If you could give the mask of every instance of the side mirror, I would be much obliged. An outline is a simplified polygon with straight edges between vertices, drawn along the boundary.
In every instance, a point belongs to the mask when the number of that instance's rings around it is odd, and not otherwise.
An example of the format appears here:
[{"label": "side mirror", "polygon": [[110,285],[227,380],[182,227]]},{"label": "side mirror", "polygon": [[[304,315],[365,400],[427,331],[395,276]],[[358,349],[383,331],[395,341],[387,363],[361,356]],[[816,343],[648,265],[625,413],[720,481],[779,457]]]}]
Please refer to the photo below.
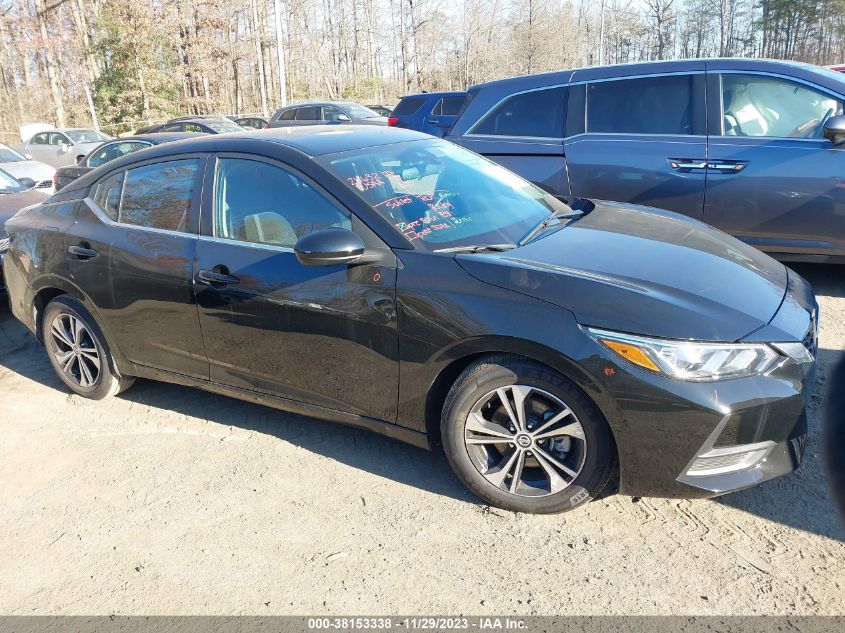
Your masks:
[{"label": "side mirror", "polygon": [[24,156],[27,160],[32,160],[32,155],[29,153],[25,153]]},{"label": "side mirror", "polygon": [[68,144],[63,142],[63,143],[60,144],[60,151],[61,153],[65,153],[69,150],[69,146]]},{"label": "side mirror", "polygon": [[350,264],[363,256],[366,246],[359,236],[347,229],[326,229],[305,235],[296,242],[294,248],[297,258],[303,265],[322,266]]},{"label": "side mirror", "polygon": [[85,155],[81,155],[77,157],[76,163],[77,165],[81,165],[85,159]]},{"label": "side mirror", "polygon": [[337,115],[336,116],[336,121],[341,122],[349,122],[352,120],[351,119],[348,115],[344,114],[339,114]]},{"label": "side mirror", "polygon": [[17,179],[19,183],[28,189],[31,189],[35,187],[36,183],[33,179],[26,177],[22,177]]},{"label": "side mirror", "polygon": [[823,130],[824,137],[829,140],[835,145],[845,143],[845,115],[837,115],[829,118],[825,124]]}]

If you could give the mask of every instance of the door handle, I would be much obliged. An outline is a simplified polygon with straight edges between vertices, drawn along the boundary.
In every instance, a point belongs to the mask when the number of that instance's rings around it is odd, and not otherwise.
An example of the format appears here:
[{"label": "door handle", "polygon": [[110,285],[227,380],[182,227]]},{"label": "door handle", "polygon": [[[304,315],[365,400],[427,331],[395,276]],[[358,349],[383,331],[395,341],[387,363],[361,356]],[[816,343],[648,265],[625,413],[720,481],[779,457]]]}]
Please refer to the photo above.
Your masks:
[{"label": "door handle", "polygon": [[240,280],[238,277],[228,274],[228,269],[222,267],[214,267],[222,270],[200,270],[197,277],[202,281],[214,285],[221,286],[239,284]]},{"label": "door handle", "polygon": [[99,252],[89,247],[81,244],[79,245],[73,245],[68,247],[67,252],[68,254],[80,259],[89,259],[97,256]]},{"label": "door handle", "polygon": [[736,173],[744,169],[748,163],[746,162],[730,162],[720,161],[718,162],[712,162],[707,164],[708,170],[712,170],[723,173]]},{"label": "door handle", "polygon": [[707,166],[707,162],[687,159],[670,159],[670,165],[673,169],[678,170],[705,169]]}]

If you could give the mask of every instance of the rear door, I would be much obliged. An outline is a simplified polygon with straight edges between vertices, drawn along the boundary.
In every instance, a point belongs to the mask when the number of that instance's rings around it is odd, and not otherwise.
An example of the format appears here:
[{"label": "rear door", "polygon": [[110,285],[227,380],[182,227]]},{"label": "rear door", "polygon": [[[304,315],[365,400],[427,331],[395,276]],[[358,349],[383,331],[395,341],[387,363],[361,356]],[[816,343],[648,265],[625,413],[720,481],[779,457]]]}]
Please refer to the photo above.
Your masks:
[{"label": "rear door", "polygon": [[764,72],[724,70],[710,70],[708,78],[708,102],[712,104],[706,203],[704,217],[707,222],[765,251],[786,254],[815,253],[825,255],[845,255],[845,146],[835,146],[823,137],[823,125],[828,117],[843,113],[845,96],[800,79]]},{"label": "rear door", "polygon": [[197,309],[193,292],[193,270],[199,211],[199,196],[204,158],[196,155],[169,157],[111,173],[101,178],[81,204],[77,222],[67,230],[67,256],[71,262],[74,280],[90,297],[105,325],[109,338],[130,361],[144,366],[204,379],[208,379],[208,365],[200,332]]},{"label": "rear door", "polygon": [[465,133],[450,140],[493,160],[546,190],[558,195],[568,195],[568,188],[564,155],[564,126],[568,87],[561,85],[528,90],[508,96],[497,104]]},{"label": "rear door", "polygon": [[[203,217],[203,236],[198,244],[195,289],[212,381],[331,409],[386,420],[395,420],[398,383],[398,336],[395,298],[396,258],[371,231],[310,179],[287,165],[252,155],[219,155],[215,165],[209,165]],[[367,244],[368,252],[380,253],[379,259],[366,264],[305,266],[297,258],[292,247],[301,236],[324,228],[352,228]]]},{"label": "rear door", "polygon": [[566,139],[564,146],[572,196],[640,204],[676,211],[700,220],[703,216],[707,156],[705,78],[703,61],[687,64],[685,71],[654,75],[612,77],[606,67],[575,72],[572,81]]},{"label": "rear door", "polygon": [[452,126],[465,100],[465,96],[445,96],[439,99],[425,120],[425,132],[442,138]]}]

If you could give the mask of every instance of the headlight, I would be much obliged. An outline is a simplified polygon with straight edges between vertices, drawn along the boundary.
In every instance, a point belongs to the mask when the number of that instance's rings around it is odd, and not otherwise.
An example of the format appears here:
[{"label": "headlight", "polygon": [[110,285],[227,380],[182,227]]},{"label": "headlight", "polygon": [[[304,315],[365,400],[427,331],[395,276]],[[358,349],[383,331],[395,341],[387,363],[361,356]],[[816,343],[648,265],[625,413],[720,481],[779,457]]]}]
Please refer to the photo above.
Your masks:
[{"label": "headlight", "polygon": [[[709,381],[729,379],[764,374],[775,366],[782,357],[771,347],[765,344],[739,343],[711,343],[660,339],[617,333],[589,328],[588,332],[601,343],[626,360],[640,367],[678,379],[692,381]],[[788,351],[783,353],[795,359]]]}]

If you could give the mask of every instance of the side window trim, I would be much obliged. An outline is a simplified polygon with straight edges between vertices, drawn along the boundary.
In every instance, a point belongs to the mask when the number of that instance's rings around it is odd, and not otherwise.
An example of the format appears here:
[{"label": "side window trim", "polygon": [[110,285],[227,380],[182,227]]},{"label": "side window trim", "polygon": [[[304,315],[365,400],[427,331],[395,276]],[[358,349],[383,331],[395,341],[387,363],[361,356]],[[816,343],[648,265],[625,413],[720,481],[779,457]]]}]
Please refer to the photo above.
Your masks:
[{"label": "side window trim", "polygon": [[[480,116],[467,131],[463,136],[487,139],[521,139],[551,141],[562,141],[564,137],[531,136],[525,135],[501,135],[478,133],[473,131],[492,113],[507,101],[518,96],[535,92],[569,87],[571,84],[564,82],[565,83],[552,84],[535,88],[510,93],[502,98]],[[564,104],[564,124],[563,128],[565,131],[566,109],[566,104]]]},{"label": "side window trim", "polygon": [[[164,156],[139,162],[113,170],[102,177],[92,186],[83,200],[100,220],[110,225],[132,230],[137,230],[193,238],[199,237],[200,213],[201,201],[204,197],[204,175],[209,158],[207,154],[192,153]],[[123,188],[125,184],[126,172],[133,169],[155,164],[191,159],[199,160],[195,176],[194,189],[189,210],[189,225],[187,230],[179,231],[149,227],[120,222],[119,215],[117,221],[112,220],[105,211],[94,200],[91,194],[96,192],[96,188],[102,182],[119,172],[124,172],[124,180],[121,190],[121,205],[123,197]]]},{"label": "side window trim", "polygon": [[715,69],[708,72],[716,76],[717,94],[716,92],[719,116],[717,120],[713,122],[712,129],[708,125],[708,135],[722,138],[762,139],[812,142],[816,144],[827,141],[823,138],[812,138],[769,136],[756,136],[734,137],[724,134],[723,125],[724,111],[722,79],[724,75],[753,75],[778,79],[799,84],[815,91],[827,94],[832,98],[845,104],[845,94],[839,94],[832,90],[801,78],[770,71],[748,70],[734,70],[730,69],[720,70]]}]

